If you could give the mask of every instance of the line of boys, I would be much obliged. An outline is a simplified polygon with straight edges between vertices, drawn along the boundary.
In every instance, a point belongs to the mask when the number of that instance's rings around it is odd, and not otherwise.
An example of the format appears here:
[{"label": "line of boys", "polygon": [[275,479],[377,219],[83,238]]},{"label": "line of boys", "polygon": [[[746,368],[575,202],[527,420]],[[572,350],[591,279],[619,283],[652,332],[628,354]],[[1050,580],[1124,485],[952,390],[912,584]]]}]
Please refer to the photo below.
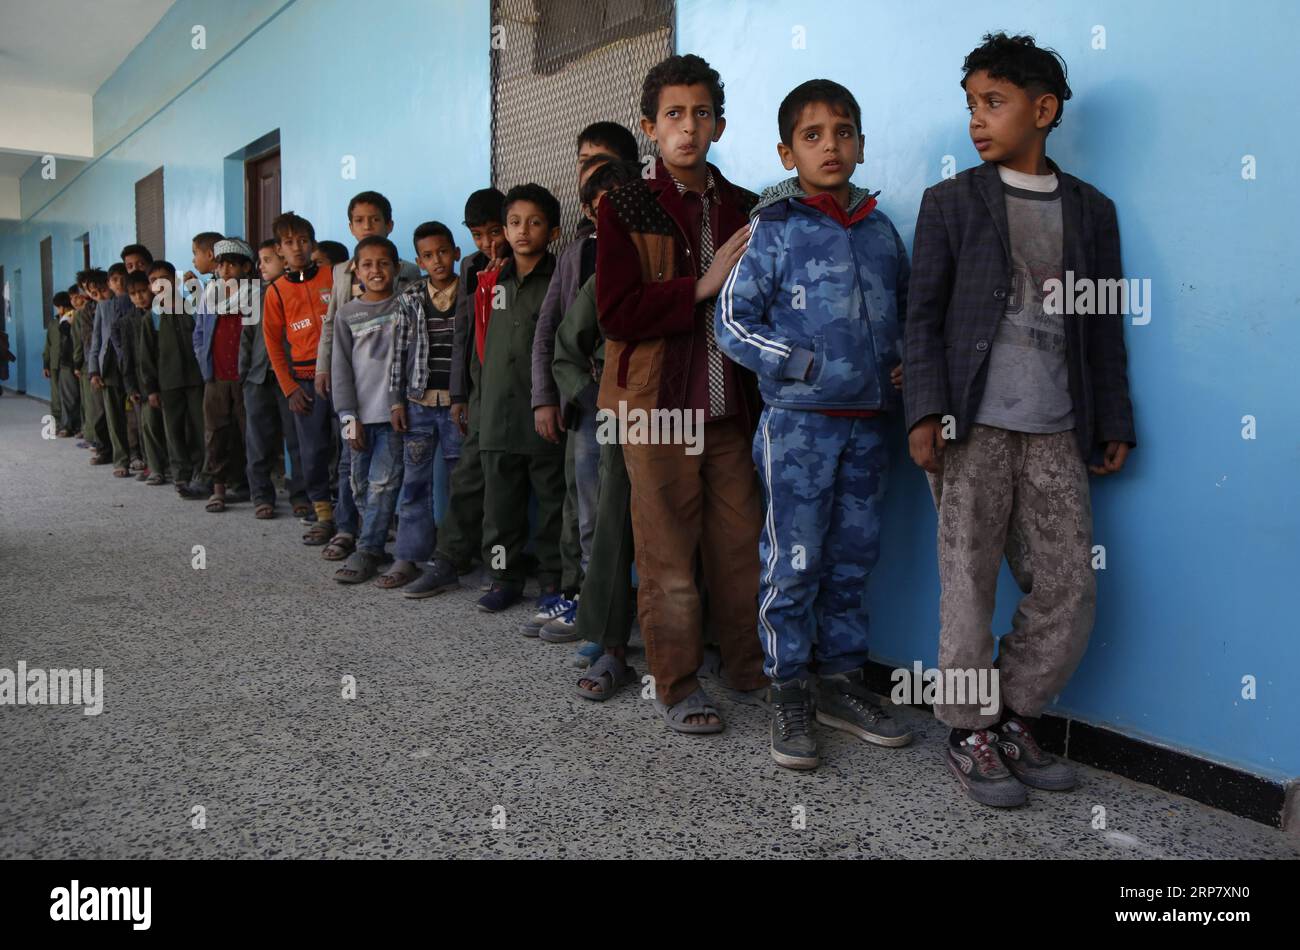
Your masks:
[{"label": "line of boys", "polygon": [[[478,605],[495,613],[518,603],[529,572],[543,592],[523,632],[554,642],[588,641],[578,694],[602,702],[637,676],[625,660],[635,602],[659,711],[669,728],[688,735],[721,731],[721,716],[698,680],[706,629],[720,647],[722,682],[742,695],[767,690],[773,759],[793,769],[820,763],[813,720],[879,746],[904,746],[912,735],[878,705],[863,681],[868,649],[865,585],[879,557],[888,418],[903,411],[913,460],[929,474],[939,522],[941,669],[997,670],[1003,702],[995,712],[949,701],[934,708],[950,729],[944,760],[971,798],[997,807],[1023,803],[1026,787],[1060,790],[1074,785],[1073,769],[1037,746],[1033,722],[1068,680],[1086,647],[1095,603],[1087,474],[1118,472],[1135,441],[1120,317],[1054,316],[1043,305],[1043,282],[1067,270],[1094,280],[1121,276],[1114,204],[1046,158],[1045,142],[1070,94],[1062,60],[1025,37],[993,35],[964,59],[963,74],[972,139],[985,163],[928,189],[922,200],[912,260],[876,197],[849,180],[865,153],[860,108],[847,88],[822,79],[797,86],[778,108],[779,159],[795,176],[757,196],[728,182],[706,156],[725,129],[721,78],[697,55],[673,56],[650,71],[642,88],[642,130],[662,156],[643,172],[627,129],[600,122],[579,136],[579,183],[587,229],[556,259],[546,248],[558,236],[559,202],[540,185],[474,192],[464,214],[478,250],[463,262],[447,227],[428,221],[412,235],[421,280],[391,242],[392,207],[373,191],[356,197],[347,212],[357,251],[332,271],[314,262],[315,229],[291,211],[275,221],[275,244],[258,249],[266,286],[260,340],[288,414],[264,410],[298,441],[292,470],[316,520],[303,539],[342,563],[334,578],[428,596],[453,588],[480,557],[492,582]],[[701,448],[597,439],[598,411],[640,410],[688,411],[703,421]],[[998,570],[1004,555],[1025,595],[994,661],[990,628]],[[91,336],[103,372],[112,372],[112,301],[99,300]],[[449,506],[434,527],[431,468],[437,451],[452,466]],[[102,384],[119,409],[139,373]],[[381,574],[393,514],[397,513],[396,558]],[[124,442],[103,398],[115,463]],[[216,257],[252,255],[223,241]],[[329,488],[332,457],[342,466],[336,491]],[[207,476],[224,461],[209,451]],[[343,449],[332,452],[336,416]]]}]

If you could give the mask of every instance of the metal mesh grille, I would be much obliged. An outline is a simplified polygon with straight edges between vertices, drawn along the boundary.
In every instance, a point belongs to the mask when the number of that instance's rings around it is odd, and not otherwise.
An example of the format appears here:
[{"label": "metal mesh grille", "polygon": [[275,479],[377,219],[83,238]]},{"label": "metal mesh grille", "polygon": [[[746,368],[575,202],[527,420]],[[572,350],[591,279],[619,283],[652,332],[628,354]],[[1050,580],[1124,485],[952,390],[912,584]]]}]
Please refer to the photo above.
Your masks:
[{"label": "metal mesh grille", "polygon": [[504,191],[515,185],[532,182],[545,186],[558,198],[562,211],[562,242],[572,239],[580,217],[577,189],[576,136],[590,122],[606,120],[622,123],[635,132],[642,155],[653,154],[653,147],[639,130],[639,97],[644,77],[651,67],[673,53],[673,0],[493,0],[493,55],[492,176],[494,186]]}]

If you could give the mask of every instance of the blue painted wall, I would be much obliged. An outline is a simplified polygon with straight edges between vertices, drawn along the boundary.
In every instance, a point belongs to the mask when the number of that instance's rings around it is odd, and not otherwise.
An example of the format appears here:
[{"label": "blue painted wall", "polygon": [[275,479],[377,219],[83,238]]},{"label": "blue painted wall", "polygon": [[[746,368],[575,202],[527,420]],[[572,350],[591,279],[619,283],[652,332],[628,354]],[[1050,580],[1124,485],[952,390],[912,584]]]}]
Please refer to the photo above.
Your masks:
[{"label": "blue painted wall", "polygon": [[[1280,67],[1292,57],[1300,9],[1285,0],[1256,1],[1248,18],[1209,2],[1095,0],[1082,8],[1020,0],[995,9],[929,0],[907,4],[834,0],[806,9],[755,0],[678,0],[678,48],[709,58],[728,84],[727,130],[713,158],[734,181],[755,189],[784,177],[775,153],[777,103],[796,83],[822,75],[848,84],[862,103],[869,152],[856,181],[882,190],[881,203],[909,242],[922,189],[940,178],[945,155],[960,169],[975,164],[959,82],[961,59],[990,28],[1032,32],[1067,57],[1074,93],[1048,151],[1065,169],[1095,184],[1118,203],[1128,276],[1152,279],[1152,322],[1127,330],[1140,445],[1123,475],[1094,483],[1095,533],[1107,554],[1094,639],[1078,674],[1058,702],[1060,711],[1276,778],[1299,777],[1300,643],[1289,594],[1300,556],[1300,517],[1290,489],[1300,457],[1300,376],[1287,364],[1300,349],[1300,278],[1285,258],[1300,190],[1292,171],[1300,93]],[[134,235],[133,182],[165,164],[168,257],[187,263],[190,235],[224,222],[223,157],[275,128],[281,129],[285,204],[316,221],[320,236],[347,240],[344,209],[349,195],[373,185],[393,198],[399,236],[428,216],[458,223],[465,194],[488,180],[490,93],[487,2],[396,3],[362,17],[344,0],[240,2],[237,22],[263,24],[244,42],[220,33],[213,53],[227,57],[160,111],[124,104],[123,97],[148,96],[150,76],[194,70],[188,25],[202,22],[212,6],[181,0],[96,99],[96,139],[153,115],[70,184],[24,181],[24,224],[0,226],[0,265],[23,271],[26,383],[41,396],[38,240],[54,235],[56,288],[70,283],[78,261],[74,237],[89,229],[96,261],[106,261]],[[903,665],[936,661],[937,603],[933,511],[921,475],[904,456],[900,430],[881,567],[873,581],[873,637],[878,658]],[[1015,590],[1005,576],[995,629],[1008,630]],[[341,179],[340,161],[356,155],[357,180]],[[1258,439],[1242,440],[1242,415],[1258,421]],[[1242,676],[1257,678],[1258,699],[1242,699]],[[1240,161],[1256,157],[1258,178],[1243,181]],[[1096,26],[1105,28],[1106,49],[1091,48]]]},{"label": "blue painted wall", "polygon": [[[825,77],[847,84],[862,104],[868,159],[854,180],[881,191],[880,202],[910,244],[922,190],[940,179],[944,155],[954,155],[958,171],[979,162],[968,136],[960,74],[961,60],[989,29],[1032,33],[1067,59],[1074,93],[1048,151],[1062,167],[1101,188],[1118,206],[1127,275],[1152,280],[1152,321],[1126,330],[1139,443],[1124,474],[1094,482],[1095,542],[1106,546],[1107,568],[1099,574],[1099,611],[1089,652],[1057,706],[1072,715],[1279,778],[1299,777],[1300,627],[1292,601],[1300,551],[1300,515],[1293,488],[1300,455],[1300,378],[1292,364],[1300,348],[1300,275],[1291,264],[1300,187],[1293,170],[1300,134],[1284,117],[1300,114],[1300,92],[1284,74],[1300,30],[1300,7],[1285,0],[1251,3],[1249,15],[1208,2],[1093,0],[1085,5],[1013,1],[986,6],[927,0],[905,4],[832,0],[812,8],[734,0],[678,0],[678,48],[707,58],[727,83],[727,127],[714,155],[731,179],[755,189],[786,176],[776,157],[776,109],[783,95],[804,79]],[[874,651],[885,662],[935,664],[937,652],[937,574],[934,551],[935,518],[923,477],[905,456],[900,429],[881,566],[872,583]],[[1005,575],[994,630],[1007,632],[1016,590]],[[1258,439],[1242,440],[1242,416],[1257,417]],[[1242,156],[1256,156],[1257,179],[1242,180]],[[1258,699],[1242,699],[1242,677],[1257,678]],[[1095,26],[1105,27],[1106,49],[1092,49]],[[796,49],[797,27],[805,28],[806,48]]]}]

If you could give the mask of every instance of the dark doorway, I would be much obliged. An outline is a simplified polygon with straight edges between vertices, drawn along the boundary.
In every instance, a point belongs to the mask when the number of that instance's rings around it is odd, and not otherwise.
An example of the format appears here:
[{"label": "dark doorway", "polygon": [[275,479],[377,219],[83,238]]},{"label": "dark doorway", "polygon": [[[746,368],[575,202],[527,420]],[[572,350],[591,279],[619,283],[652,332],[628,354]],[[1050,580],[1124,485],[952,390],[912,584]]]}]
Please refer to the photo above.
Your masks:
[{"label": "dark doorway", "polygon": [[154,258],[162,258],[165,254],[164,201],[164,190],[163,169],[161,167],[137,182],[135,190],[136,208],[136,241],[146,247]]},{"label": "dark doorway", "polygon": [[259,243],[272,237],[271,225],[281,212],[281,151],[277,148],[247,160],[245,164],[246,206],[246,239],[255,249]]},{"label": "dark doorway", "polygon": [[82,235],[77,239],[82,247],[82,269],[89,270],[91,265],[90,237],[88,232]]}]

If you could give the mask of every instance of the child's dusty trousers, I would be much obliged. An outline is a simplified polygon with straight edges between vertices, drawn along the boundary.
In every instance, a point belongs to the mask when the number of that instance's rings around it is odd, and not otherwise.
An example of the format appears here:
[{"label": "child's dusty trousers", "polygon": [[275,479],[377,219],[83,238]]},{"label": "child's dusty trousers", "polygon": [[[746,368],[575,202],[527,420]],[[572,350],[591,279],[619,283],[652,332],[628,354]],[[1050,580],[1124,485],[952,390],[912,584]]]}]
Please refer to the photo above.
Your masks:
[{"label": "child's dusty trousers", "polygon": [[758,630],[765,654],[764,673],[776,683],[805,678],[814,659],[819,675],[839,674],[862,667],[868,659],[867,583],[880,555],[880,528],[888,465],[884,418],[833,417],[819,412],[767,407],[761,416],[753,451],[766,505],[758,547],[762,571],[759,591]]},{"label": "child's dusty trousers", "polygon": [[238,381],[214,380],[205,384],[203,407],[207,470],[214,482],[229,486],[239,485],[244,477],[245,459],[243,436],[246,424],[241,385]]},{"label": "child's dusty trousers", "polygon": [[[941,588],[939,670],[976,671],[997,668],[1000,703],[1025,716],[1038,716],[1066,685],[1086,649],[1095,614],[1096,589],[1091,552],[1092,523],[1088,477],[1073,431],[1033,435],[974,424],[966,440],[946,446],[941,475],[929,477],[938,512],[938,551]],[[1013,618],[1011,632],[1000,639],[997,663],[993,662],[992,618],[999,571],[1004,554],[1023,596]],[[978,699],[961,704],[935,702],[935,715],[951,727],[977,729],[995,725],[1001,709],[981,713]]]},{"label": "child's dusty trousers", "polygon": [[[639,618],[657,699],[670,706],[681,701],[698,688],[696,673],[703,661],[703,627],[706,622],[718,639],[726,685],[737,690],[757,689],[768,684],[762,672],[762,650],[756,634],[758,571],[758,535],[762,520],[761,490],[753,467],[749,429],[734,417],[705,424],[700,455],[689,455],[682,444],[624,444],[624,457],[629,478],[637,573]],[[708,618],[704,617],[700,590],[696,580],[697,555],[708,592]]]}]

